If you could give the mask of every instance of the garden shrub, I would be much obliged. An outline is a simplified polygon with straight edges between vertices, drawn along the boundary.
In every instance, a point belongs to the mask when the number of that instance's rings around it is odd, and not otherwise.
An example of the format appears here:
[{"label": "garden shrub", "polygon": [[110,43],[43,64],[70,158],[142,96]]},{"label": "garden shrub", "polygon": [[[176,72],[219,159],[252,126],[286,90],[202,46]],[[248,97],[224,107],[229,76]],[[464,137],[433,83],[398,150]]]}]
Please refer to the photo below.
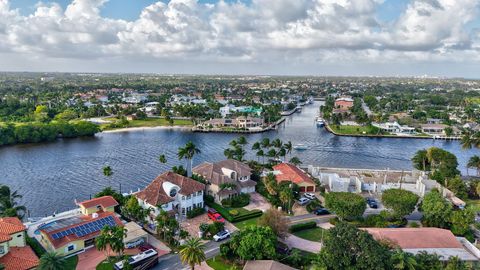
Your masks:
[{"label": "garden shrub", "polygon": [[229,211],[230,215],[235,216],[237,216],[239,214],[238,210],[233,209]]},{"label": "garden shrub", "polygon": [[300,231],[308,229],[316,228],[317,226],[316,222],[315,221],[311,221],[309,222],[301,223],[293,225],[289,228],[289,230],[291,233]]},{"label": "garden shrub", "polygon": [[201,207],[196,207],[198,208],[193,208],[191,211],[187,212],[187,217],[188,219],[193,218],[202,214],[205,212],[205,209]]}]

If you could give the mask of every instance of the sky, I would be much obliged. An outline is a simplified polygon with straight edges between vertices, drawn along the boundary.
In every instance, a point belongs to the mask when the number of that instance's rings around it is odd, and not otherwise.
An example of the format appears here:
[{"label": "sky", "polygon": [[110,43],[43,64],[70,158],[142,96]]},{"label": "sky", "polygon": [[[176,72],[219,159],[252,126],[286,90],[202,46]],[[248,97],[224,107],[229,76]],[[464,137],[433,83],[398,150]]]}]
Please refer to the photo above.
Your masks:
[{"label": "sky", "polygon": [[178,74],[279,75],[304,75],[379,76],[418,76],[423,75],[453,77],[480,78],[480,0],[221,0],[42,0],[0,0],[0,71],[119,72]]}]

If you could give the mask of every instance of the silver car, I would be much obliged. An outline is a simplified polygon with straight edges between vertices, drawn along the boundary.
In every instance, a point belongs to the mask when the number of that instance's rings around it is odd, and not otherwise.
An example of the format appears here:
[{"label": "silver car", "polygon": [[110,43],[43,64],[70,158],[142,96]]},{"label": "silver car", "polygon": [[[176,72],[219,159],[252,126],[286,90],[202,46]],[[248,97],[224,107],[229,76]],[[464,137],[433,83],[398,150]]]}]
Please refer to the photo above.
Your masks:
[{"label": "silver car", "polygon": [[305,197],[301,197],[298,201],[299,205],[303,205],[302,206],[307,204],[311,201],[309,199]]}]

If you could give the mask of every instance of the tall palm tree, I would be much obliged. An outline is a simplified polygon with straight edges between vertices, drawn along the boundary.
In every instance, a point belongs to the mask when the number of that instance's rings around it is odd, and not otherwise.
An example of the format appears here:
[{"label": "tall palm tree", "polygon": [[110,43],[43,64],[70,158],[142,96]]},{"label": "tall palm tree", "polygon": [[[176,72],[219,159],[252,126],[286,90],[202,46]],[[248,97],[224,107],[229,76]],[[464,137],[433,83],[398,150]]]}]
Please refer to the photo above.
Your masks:
[{"label": "tall palm tree", "polygon": [[477,176],[480,176],[480,157],[476,155],[473,155],[469,160],[467,164],[467,168],[475,168],[477,173]]},{"label": "tall palm tree", "polygon": [[247,139],[243,136],[241,136],[237,139],[237,143],[243,146],[247,144],[248,144],[248,143]]},{"label": "tall palm tree", "polygon": [[178,157],[181,161],[181,159],[185,159],[188,161],[186,162],[190,161],[190,170],[188,170],[188,163],[187,164],[187,175],[190,176],[191,176],[191,170],[193,166],[193,157],[197,154],[201,153],[201,152],[192,141],[189,141],[184,147],[180,147],[178,150]]},{"label": "tall palm tree", "polygon": [[104,166],[103,169],[103,174],[108,177],[112,175],[113,173],[112,168],[109,166]]},{"label": "tall palm tree", "polygon": [[270,139],[268,138],[263,138],[261,142],[261,145],[262,147],[267,149],[268,148],[271,146],[270,141]]},{"label": "tall palm tree", "polygon": [[260,142],[255,142],[252,146],[252,150],[260,150],[261,146]]},{"label": "tall palm tree", "polygon": [[271,143],[273,147],[280,149],[282,147],[283,143],[279,138],[276,138],[276,139],[271,142],[273,143]]},{"label": "tall palm tree", "polygon": [[475,132],[471,130],[467,129],[462,132],[462,136],[461,140],[462,148],[466,149],[470,149],[473,147],[480,148],[480,132]]},{"label": "tall palm tree", "polygon": [[167,161],[166,156],[163,154],[162,153],[159,157],[159,161],[160,163],[165,164]]},{"label": "tall palm tree", "polygon": [[16,190],[12,193],[9,187],[5,185],[0,185],[0,216],[9,217],[17,217],[21,219],[25,216],[26,211],[26,207],[22,205],[18,205],[17,200],[23,198]]},{"label": "tall palm tree", "polygon": [[285,148],[281,147],[278,152],[278,156],[283,157],[284,163],[285,161],[285,160],[287,152]]},{"label": "tall palm tree", "polygon": [[293,157],[289,160],[289,163],[294,164],[292,165],[298,166],[302,164],[302,163],[298,157],[295,156]]},{"label": "tall palm tree", "polygon": [[45,252],[41,257],[39,262],[39,266],[38,269],[41,270],[61,270],[65,269],[66,265],[65,259],[57,254],[56,252]]},{"label": "tall palm tree", "polygon": [[287,154],[291,155],[292,149],[293,151],[293,146],[291,141],[288,141],[288,142],[284,144],[284,148],[285,148]]},{"label": "tall palm tree", "polygon": [[232,149],[228,148],[224,150],[224,156],[228,159],[233,159],[234,157],[234,151],[233,153]]},{"label": "tall palm tree", "polygon": [[262,157],[262,165],[264,162],[264,158],[265,154],[263,150],[261,149],[257,151],[256,154],[256,155],[259,161],[259,157]]},{"label": "tall palm tree", "polygon": [[202,261],[206,260],[206,256],[204,251],[204,247],[199,238],[191,238],[187,240],[186,240],[185,244],[181,246],[180,245],[179,252],[182,263],[187,264],[191,267],[192,270],[194,270],[195,265],[200,265]]}]

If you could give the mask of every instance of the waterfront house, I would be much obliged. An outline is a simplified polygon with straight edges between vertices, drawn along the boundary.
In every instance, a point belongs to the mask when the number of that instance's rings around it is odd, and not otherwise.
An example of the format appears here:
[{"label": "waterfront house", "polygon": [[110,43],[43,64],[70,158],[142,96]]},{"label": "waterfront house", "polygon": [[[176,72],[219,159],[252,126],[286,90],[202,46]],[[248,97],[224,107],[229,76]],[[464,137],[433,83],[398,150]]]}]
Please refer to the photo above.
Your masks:
[{"label": "waterfront house", "polygon": [[404,126],[400,125],[398,122],[394,121],[395,122],[377,123],[372,123],[372,125],[379,128],[383,131],[393,134],[407,134],[411,135],[416,133],[414,127]]},{"label": "waterfront house", "polygon": [[33,269],[39,265],[39,260],[32,249],[26,243],[26,228],[17,217],[5,217],[0,219],[0,264],[4,266],[6,270],[22,270]]},{"label": "waterfront house", "polygon": [[[219,203],[224,199],[243,193],[250,193],[255,192],[256,181],[251,180],[252,170],[248,165],[236,160],[230,159],[214,163],[205,162],[193,168],[192,172],[196,175],[201,176],[207,181],[206,190],[207,194],[213,196],[216,202]],[[234,184],[236,187],[223,188],[221,187],[226,184]]]},{"label": "waterfront house", "polygon": [[434,135],[445,135],[445,131],[444,131],[447,126],[448,125],[440,124],[422,124],[421,127],[422,132],[427,134]]},{"label": "waterfront house", "polygon": [[278,183],[285,181],[289,181],[299,186],[299,192],[316,192],[316,184],[308,174],[296,166],[292,164],[288,163],[280,163],[280,164],[273,166],[273,173]]},{"label": "waterfront house", "polygon": [[436,254],[441,256],[439,260],[446,261],[451,257],[457,257],[463,261],[478,261],[480,258],[480,251],[466,239],[462,237],[456,237],[451,231],[444,229],[429,227],[425,227],[421,228],[364,228],[369,233],[378,241],[383,241],[391,244],[395,247],[402,249],[404,251],[415,255],[421,252],[425,252],[429,254]]},{"label": "waterfront house", "polygon": [[216,128],[222,128],[226,127],[237,128],[246,128],[246,129],[250,128],[261,127],[264,123],[263,119],[261,118],[256,118],[248,116],[247,117],[243,116],[241,116],[234,119],[224,118],[217,118],[208,120],[203,123],[203,126],[207,128],[211,127]]},{"label": "waterfront house", "polygon": [[172,215],[181,215],[183,218],[187,213],[195,208],[203,208],[204,206],[203,193],[206,185],[192,179],[169,171],[158,176],[144,189],[133,194],[138,200],[140,205],[145,209],[152,209],[147,219],[152,229],[155,227],[155,219],[159,214],[161,210],[168,212]]},{"label": "waterfront house", "polygon": [[100,233],[101,229],[106,226],[123,226],[123,224],[114,212],[114,208],[119,203],[111,196],[105,196],[78,203],[80,210],[80,214],[66,218],[61,219],[45,224],[39,226],[38,231],[40,235],[39,240],[46,250],[55,252],[61,256],[65,256],[81,252],[87,249],[94,247],[95,239]]},{"label": "waterfront house", "polygon": [[354,100],[352,98],[348,97],[343,97],[336,99],[334,105],[335,108],[343,110],[348,110],[353,107]]}]

